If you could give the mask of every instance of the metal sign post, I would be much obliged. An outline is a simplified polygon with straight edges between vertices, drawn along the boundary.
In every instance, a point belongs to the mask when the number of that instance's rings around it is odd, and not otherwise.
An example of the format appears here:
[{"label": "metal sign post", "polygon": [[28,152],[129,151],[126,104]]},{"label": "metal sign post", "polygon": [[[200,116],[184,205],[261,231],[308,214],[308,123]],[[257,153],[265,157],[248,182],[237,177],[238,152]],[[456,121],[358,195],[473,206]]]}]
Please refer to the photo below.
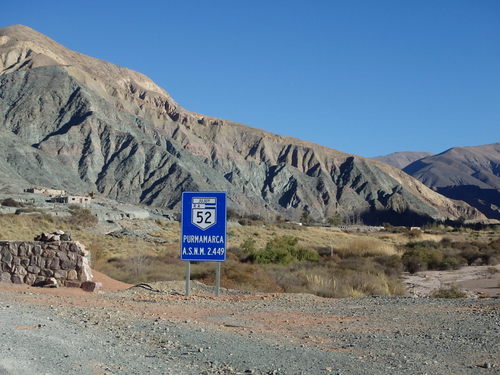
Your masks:
[{"label": "metal sign post", "polygon": [[185,296],[190,296],[190,262],[188,261],[186,262],[185,281]]},{"label": "metal sign post", "polygon": [[181,260],[187,261],[186,272],[186,295],[189,296],[190,278],[190,261],[208,261],[217,262],[216,273],[216,282],[215,295],[219,297],[220,291],[220,278],[221,268],[220,263],[226,260],[226,235],[227,231],[226,218],[226,192],[183,192],[182,197],[181,228]]},{"label": "metal sign post", "polygon": [[222,263],[218,262],[216,264],[216,285],[215,294],[217,297],[220,296],[220,280],[221,268],[221,264]]}]

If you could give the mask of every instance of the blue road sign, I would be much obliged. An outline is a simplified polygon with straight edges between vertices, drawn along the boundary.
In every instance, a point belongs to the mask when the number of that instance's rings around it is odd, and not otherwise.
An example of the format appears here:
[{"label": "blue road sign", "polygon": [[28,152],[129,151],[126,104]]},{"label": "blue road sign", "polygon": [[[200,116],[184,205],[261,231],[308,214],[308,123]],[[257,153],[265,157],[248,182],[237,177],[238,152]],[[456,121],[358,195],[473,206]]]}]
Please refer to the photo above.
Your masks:
[{"label": "blue road sign", "polygon": [[181,260],[190,261],[213,261],[218,262],[225,261],[226,257],[226,192],[183,192],[182,197],[181,228]]}]

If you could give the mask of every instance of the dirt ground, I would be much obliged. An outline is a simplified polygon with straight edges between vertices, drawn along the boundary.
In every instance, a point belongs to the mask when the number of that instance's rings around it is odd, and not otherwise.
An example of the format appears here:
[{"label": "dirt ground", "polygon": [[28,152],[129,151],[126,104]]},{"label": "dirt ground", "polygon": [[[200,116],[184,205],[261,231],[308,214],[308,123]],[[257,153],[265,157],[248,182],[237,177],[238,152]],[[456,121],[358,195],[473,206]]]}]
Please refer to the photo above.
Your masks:
[{"label": "dirt ground", "polygon": [[[121,283],[95,271],[95,280],[103,283],[103,289],[95,294],[69,288],[46,289],[0,283],[0,374],[177,374],[389,374],[496,374],[500,367],[500,330],[500,300],[496,298],[449,300],[407,297],[378,297],[330,299],[303,294],[251,293],[223,289],[221,297],[214,297],[212,288],[196,282],[192,284],[192,296],[184,296],[184,282],[161,282],[152,284],[150,290]],[[29,346],[29,354],[19,348],[23,345]]]},{"label": "dirt ground", "polygon": [[443,271],[424,271],[413,274],[405,274],[403,278],[403,282],[409,295],[416,297],[428,297],[435,289],[444,288],[455,285],[460,289],[466,292],[469,297],[500,297],[500,265],[494,266],[471,266],[463,267],[457,270]]}]

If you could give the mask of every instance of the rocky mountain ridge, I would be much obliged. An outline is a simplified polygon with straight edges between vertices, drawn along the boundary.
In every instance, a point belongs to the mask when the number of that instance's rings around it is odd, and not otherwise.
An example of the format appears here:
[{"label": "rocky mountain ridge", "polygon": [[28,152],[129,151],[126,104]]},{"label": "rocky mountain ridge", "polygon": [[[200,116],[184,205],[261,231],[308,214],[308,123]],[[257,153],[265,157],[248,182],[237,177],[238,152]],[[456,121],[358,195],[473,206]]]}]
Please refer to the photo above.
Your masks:
[{"label": "rocky mountain ridge", "polygon": [[462,200],[479,209],[482,213],[491,218],[500,219],[500,142],[486,145],[463,147],[455,147],[438,154],[420,159],[406,166],[403,170],[438,192],[450,198]]},{"label": "rocky mountain ridge", "polygon": [[27,185],[42,185],[74,191],[95,191],[115,200],[171,208],[178,208],[182,191],[215,190],[228,192],[229,206],[242,213],[254,213],[269,217],[276,214],[296,220],[305,212],[318,221],[335,215],[358,217],[369,223],[393,222],[415,224],[431,219],[484,219],[483,215],[466,204],[445,198],[399,170],[380,162],[345,153],[293,138],[276,135],[240,124],[197,114],[183,109],[162,89],[144,75],[69,50],[28,27],[17,25],[0,30],[0,184],[5,189],[18,189]]},{"label": "rocky mountain ridge", "polygon": [[379,156],[372,158],[378,160],[393,166],[397,168],[402,169],[413,162],[422,158],[433,155],[429,152],[420,152],[405,151],[401,152],[395,152],[387,155]]}]

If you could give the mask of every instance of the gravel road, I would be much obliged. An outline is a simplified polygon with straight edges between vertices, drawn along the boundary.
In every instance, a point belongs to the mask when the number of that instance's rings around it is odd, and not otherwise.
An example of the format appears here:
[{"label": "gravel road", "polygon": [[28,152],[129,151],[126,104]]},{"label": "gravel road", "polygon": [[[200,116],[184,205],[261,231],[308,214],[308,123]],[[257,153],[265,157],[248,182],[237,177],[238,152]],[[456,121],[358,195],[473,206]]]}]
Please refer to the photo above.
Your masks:
[{"label": "gravel road", "polygon": [[158,283],[152,286],[160,293],[137,288],[123,291],[88,293],[78,290],[45,290],[23,286],[17,287],[0,284],[0,374],[300,374],[500,374],[500,299],[474,299],[444,300],[403,297],[375,297],[352,299],[325,299],[309,295],[265,294],[242,294],[225,290],[220,298],[212,297],[202,285],[194,285],[194,297],[182,297],[182,283]]}]

